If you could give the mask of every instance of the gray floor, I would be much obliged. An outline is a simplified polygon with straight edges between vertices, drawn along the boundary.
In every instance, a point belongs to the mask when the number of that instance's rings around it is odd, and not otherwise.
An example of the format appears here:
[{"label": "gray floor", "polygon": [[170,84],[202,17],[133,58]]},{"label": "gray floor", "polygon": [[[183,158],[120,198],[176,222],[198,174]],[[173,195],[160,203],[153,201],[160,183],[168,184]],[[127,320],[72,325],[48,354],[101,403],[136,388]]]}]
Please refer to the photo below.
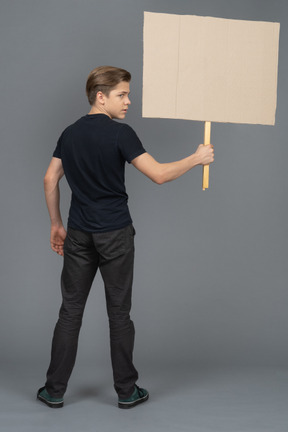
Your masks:
[{"label": "gray floor", "polygon": [[[108,368],[100,372],[98,377],[95,376],[95,366],[80,367],[75,371],[65,398],[65,406],[61,409],[51,409],[35,400],[35,390],[43,384],[39,381],[42,370],[31,370],[31,365],[6,365],[1,366],[0,415],[0,427],[3,432],[65,431],[74,432],[138,431],[153,432],[163,431],[216,432],[288,432],[288,370],[274,368],[264,369],[200,369],[185,367],[176,373],[178,367],[160,368],[154,367],[154,372],[150,373],[147,367],[145,371],[145,386],[150,390],[150,401],[131,410],[121,410],[117,408],[115,395],[111,385],[111,379]],[[94,382],[88,377],[92,374],[95,378]]]}]

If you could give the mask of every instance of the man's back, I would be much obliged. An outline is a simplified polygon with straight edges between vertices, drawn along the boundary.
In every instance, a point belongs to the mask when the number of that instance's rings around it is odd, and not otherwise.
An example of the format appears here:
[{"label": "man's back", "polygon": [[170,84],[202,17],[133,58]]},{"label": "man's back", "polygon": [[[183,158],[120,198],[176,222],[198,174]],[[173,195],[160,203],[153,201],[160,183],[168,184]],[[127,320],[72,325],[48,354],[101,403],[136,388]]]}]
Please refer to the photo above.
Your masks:
[{"label": "man's back", "polygon": [[119,123],[102,114],[91,114],[83,117],[70,126],[62,133],[53,156],[61,159],[66,177],[72,192],[72,198],[68,224],[72,228],[93,232],[103,232],[123,228],[132,222],[127,204],[128,197],[125,190],[124,175],[125,161],[129,163],[136,157],[145,152],[144,148],[132,128],[125,124]]}]

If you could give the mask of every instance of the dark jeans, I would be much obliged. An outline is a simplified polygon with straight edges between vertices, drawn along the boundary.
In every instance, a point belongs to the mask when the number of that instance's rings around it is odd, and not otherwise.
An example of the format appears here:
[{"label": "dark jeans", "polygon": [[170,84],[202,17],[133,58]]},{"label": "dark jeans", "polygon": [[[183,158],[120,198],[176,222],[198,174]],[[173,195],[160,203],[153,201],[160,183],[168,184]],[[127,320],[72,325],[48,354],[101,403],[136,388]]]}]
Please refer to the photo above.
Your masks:
[{"label": "dark jeans", "polygon": [[133,393],[134,385],[138,378],[138,374],[133,364],[134,326],[130,318],[134,255],[134,239],[135,231],[132,224],[122,229],[104,233],[89,233],[75,230],[68,228],[64,249],[64,264],[61,278],[62,304],[59,314],[59,319],[55,328],[52,345],[51,361],[47,374],[46,388],[51,397],[62,397],[66,391],[67,385],[75,363],[80,329],[85,306],[93,280],[99,267],[105,286],[106,304],[109,321],[111,356],[115,389],[121,399],[127,398]]}]

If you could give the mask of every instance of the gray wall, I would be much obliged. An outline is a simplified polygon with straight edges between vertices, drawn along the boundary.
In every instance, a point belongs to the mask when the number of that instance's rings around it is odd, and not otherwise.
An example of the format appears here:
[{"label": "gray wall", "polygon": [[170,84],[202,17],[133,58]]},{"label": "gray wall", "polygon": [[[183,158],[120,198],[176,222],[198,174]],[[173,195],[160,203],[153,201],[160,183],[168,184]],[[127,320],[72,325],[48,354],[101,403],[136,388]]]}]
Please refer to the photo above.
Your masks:
[{"label": "gray wall", "polygon": [[[227,18],[281,22],[277,113],[275,126],[212,124],[212,140],[215,146],[216,159],[210,170],[210,189],[204,192],[201,188],[201,167],[196,168],[177,181],[161,186],[155,185],[131,166],[127,167],[127,188],[130,198],[130,207],[137,233],[133,315],[137,332],[135,356],[139,364],[190,363],[194,365],[287,365],[287,299],[287,198],[288,176],[286,171],[288,156],[287,133],[287,44],[288,6],[286,0],[128,0],[0,0],[0,62],[1,212],[1,287],[0,318],[1,358],[7,361],[24,359],[32,364],[41,361],[44,371],[47,365],[52,333],[60,304],[59,277],[63,260],[52,252],[49,245],[49,219],[44,200],[42,181],[58,137],[64,128],[89,110],[84,90],[87,76],[91,69],[101,64],[110,64],[126,68],[132,72],[131,96],[132,105],[126,120],[137,132],[148,152],[161,162],[171,161],[189,155],[203,140],[203,124],[199,122],[141,118],[142,56],[143,11],[204,15]],[[97,275],[85,315],[80,344],[79,362],[105,363],[108,359],[108,332],[102,281]],[[66,222],[69,203],[69,190],[64,179],[61,184],[63,218]]]}]

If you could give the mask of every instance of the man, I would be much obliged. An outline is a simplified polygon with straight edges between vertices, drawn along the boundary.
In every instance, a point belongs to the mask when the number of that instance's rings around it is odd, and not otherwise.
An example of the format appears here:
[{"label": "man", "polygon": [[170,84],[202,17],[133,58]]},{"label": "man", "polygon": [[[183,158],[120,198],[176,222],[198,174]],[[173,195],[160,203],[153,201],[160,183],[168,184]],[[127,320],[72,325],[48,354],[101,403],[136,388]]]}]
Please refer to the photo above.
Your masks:
[{"label": "man", "polygon": [[[107,66],[95,68],[89,75],[86,85],[86,92],[91,108],[89,113],[64,130],[58,142],[44,180],[45,195],[51,222],[51,233],[50,240],[52,250],[64,257],[63,269],[61,279],[62,303],[53,337],[51,358],[45,386],[39,389],[36,397],[50,407],[62,407],[64,402],[63,398],[75,362],[79,335],[85,306],[91,286],[98,268],[104,281],[107,311],[109,320],[111,357],[115,390],[118,395],[118,408],[131,408],[147,400],[149,396],[148,391],[137,386],[138,374],[133,364],[134,326],[130,318],[134,254],[134,238],[135,232],[127,204],[127,196],[124,183],[125,162],[131,163],[140,171],[158,184],[174,180],[199,164],[210,164],[214,159],[213,146],[199,145],[195,153],[179,161],[161,164],[145,151],[139,139],[131,127],[113,119],[123,120],[131,103],[129,99],[131,74],[123,69]],[[71,206],[69,213],[67,234],[62,222],[59,205],[59,181],[65,175],[72,192]]]}]

